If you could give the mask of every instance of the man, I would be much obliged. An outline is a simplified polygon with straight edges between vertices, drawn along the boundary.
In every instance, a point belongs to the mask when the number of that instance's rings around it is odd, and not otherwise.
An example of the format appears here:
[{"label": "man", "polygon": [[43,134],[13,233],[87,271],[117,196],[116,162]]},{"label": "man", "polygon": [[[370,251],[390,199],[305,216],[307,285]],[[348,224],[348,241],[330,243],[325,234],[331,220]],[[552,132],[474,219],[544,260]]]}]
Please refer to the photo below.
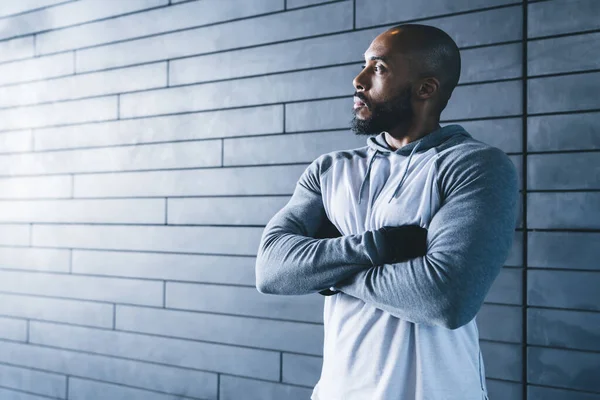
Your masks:
[{"label": "man", "polygon": [[304,171],[288,204],[271,219],[263,233],[256,263],[256,281],[259,292],[274,294],[325,294],[323,367],[311,400],[477,400],[488,399],[475,316],[508,255],[516,224],[518,191],[516,168],[502,151],[476,140],[458,124],[441,127],[438,121],[460,76],[460,54],[454,41],[442,30],[425,25],[407,24],[390,29],[377,37],[366,51],[364,67],[353,82],[355,88],[353,131],[370,136],[365,147],[322,154]]}]

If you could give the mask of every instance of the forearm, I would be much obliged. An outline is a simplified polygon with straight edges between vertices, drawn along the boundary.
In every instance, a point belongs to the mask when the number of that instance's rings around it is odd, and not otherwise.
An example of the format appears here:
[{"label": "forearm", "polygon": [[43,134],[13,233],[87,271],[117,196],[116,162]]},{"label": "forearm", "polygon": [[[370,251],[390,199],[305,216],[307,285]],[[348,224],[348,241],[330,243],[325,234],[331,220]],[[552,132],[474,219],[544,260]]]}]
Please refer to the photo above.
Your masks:
[{"label": "forearm", "polygon": [[[385,264],[381,266],[359,271],[351,277],[339,283],[335,288],[368,304],[385,311],[398,318],[415,323],[440,326],[451,329],[455,329],[469,322],[477,312],[483,297],[480,293],[486,293],[499,271],[499,264],[452,265],[458,261],[450,259],[443,260],[444,255],[432,254],[393,264]],[[478,279],[468,279],[467,269],[471,271],[472,276]],[[464,272],[460,273],[461,268]]]},{"label": "forearm", "polygon": [[382,244],[378,243],[381,239],[377,232],[369,231],[359,235],[351,235],[334,238],[318,239],[296,233],[289,233],[292,229],[286,224],[281,225],[275,218],[266,228],[261,241],[256,261],[257,287],[262,293],[281,294],[304,294],[313,293],[326,288],[359,272],[380,263],[378,249]]}]

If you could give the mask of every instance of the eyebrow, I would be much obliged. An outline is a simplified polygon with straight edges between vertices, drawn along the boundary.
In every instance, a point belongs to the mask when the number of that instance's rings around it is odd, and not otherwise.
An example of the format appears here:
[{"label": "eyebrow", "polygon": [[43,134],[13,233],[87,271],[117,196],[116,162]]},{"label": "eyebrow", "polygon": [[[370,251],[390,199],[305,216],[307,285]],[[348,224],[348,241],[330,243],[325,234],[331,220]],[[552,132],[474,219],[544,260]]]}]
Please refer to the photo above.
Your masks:
[{"label": "eyebrow", "polygon": [[384,62],[389,63],[388,59],[384,57],[378,56],[372,56],[368,59],[371,61],[374,61],[379,60]]}]

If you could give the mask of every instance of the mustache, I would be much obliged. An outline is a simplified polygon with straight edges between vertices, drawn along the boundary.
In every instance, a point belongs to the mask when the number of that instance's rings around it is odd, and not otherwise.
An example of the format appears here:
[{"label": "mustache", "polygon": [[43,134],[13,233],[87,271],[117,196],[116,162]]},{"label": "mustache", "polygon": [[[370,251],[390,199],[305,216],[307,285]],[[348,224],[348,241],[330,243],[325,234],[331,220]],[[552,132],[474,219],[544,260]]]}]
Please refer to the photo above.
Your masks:
[{"label": "mustache", "polygon": [[355,92],[353,96],[359,98],[366,106],[370,108],[370,104],[368,100],[366,98],[364,94],[359,92]]}]

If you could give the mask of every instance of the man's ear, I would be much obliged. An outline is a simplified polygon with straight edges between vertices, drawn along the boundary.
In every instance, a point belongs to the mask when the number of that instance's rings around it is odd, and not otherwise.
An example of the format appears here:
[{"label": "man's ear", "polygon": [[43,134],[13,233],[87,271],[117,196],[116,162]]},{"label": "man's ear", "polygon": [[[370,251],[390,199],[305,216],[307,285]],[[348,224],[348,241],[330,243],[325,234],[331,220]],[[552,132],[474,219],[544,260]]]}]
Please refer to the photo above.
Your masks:
[{"label": "man's ear", "polygon": [[439,94],[440,87],[440,83],[438,79],[434,77],[428,77],[421,80],[418,87],[417,94],[418,98],[424,100],[429,99]]}]

